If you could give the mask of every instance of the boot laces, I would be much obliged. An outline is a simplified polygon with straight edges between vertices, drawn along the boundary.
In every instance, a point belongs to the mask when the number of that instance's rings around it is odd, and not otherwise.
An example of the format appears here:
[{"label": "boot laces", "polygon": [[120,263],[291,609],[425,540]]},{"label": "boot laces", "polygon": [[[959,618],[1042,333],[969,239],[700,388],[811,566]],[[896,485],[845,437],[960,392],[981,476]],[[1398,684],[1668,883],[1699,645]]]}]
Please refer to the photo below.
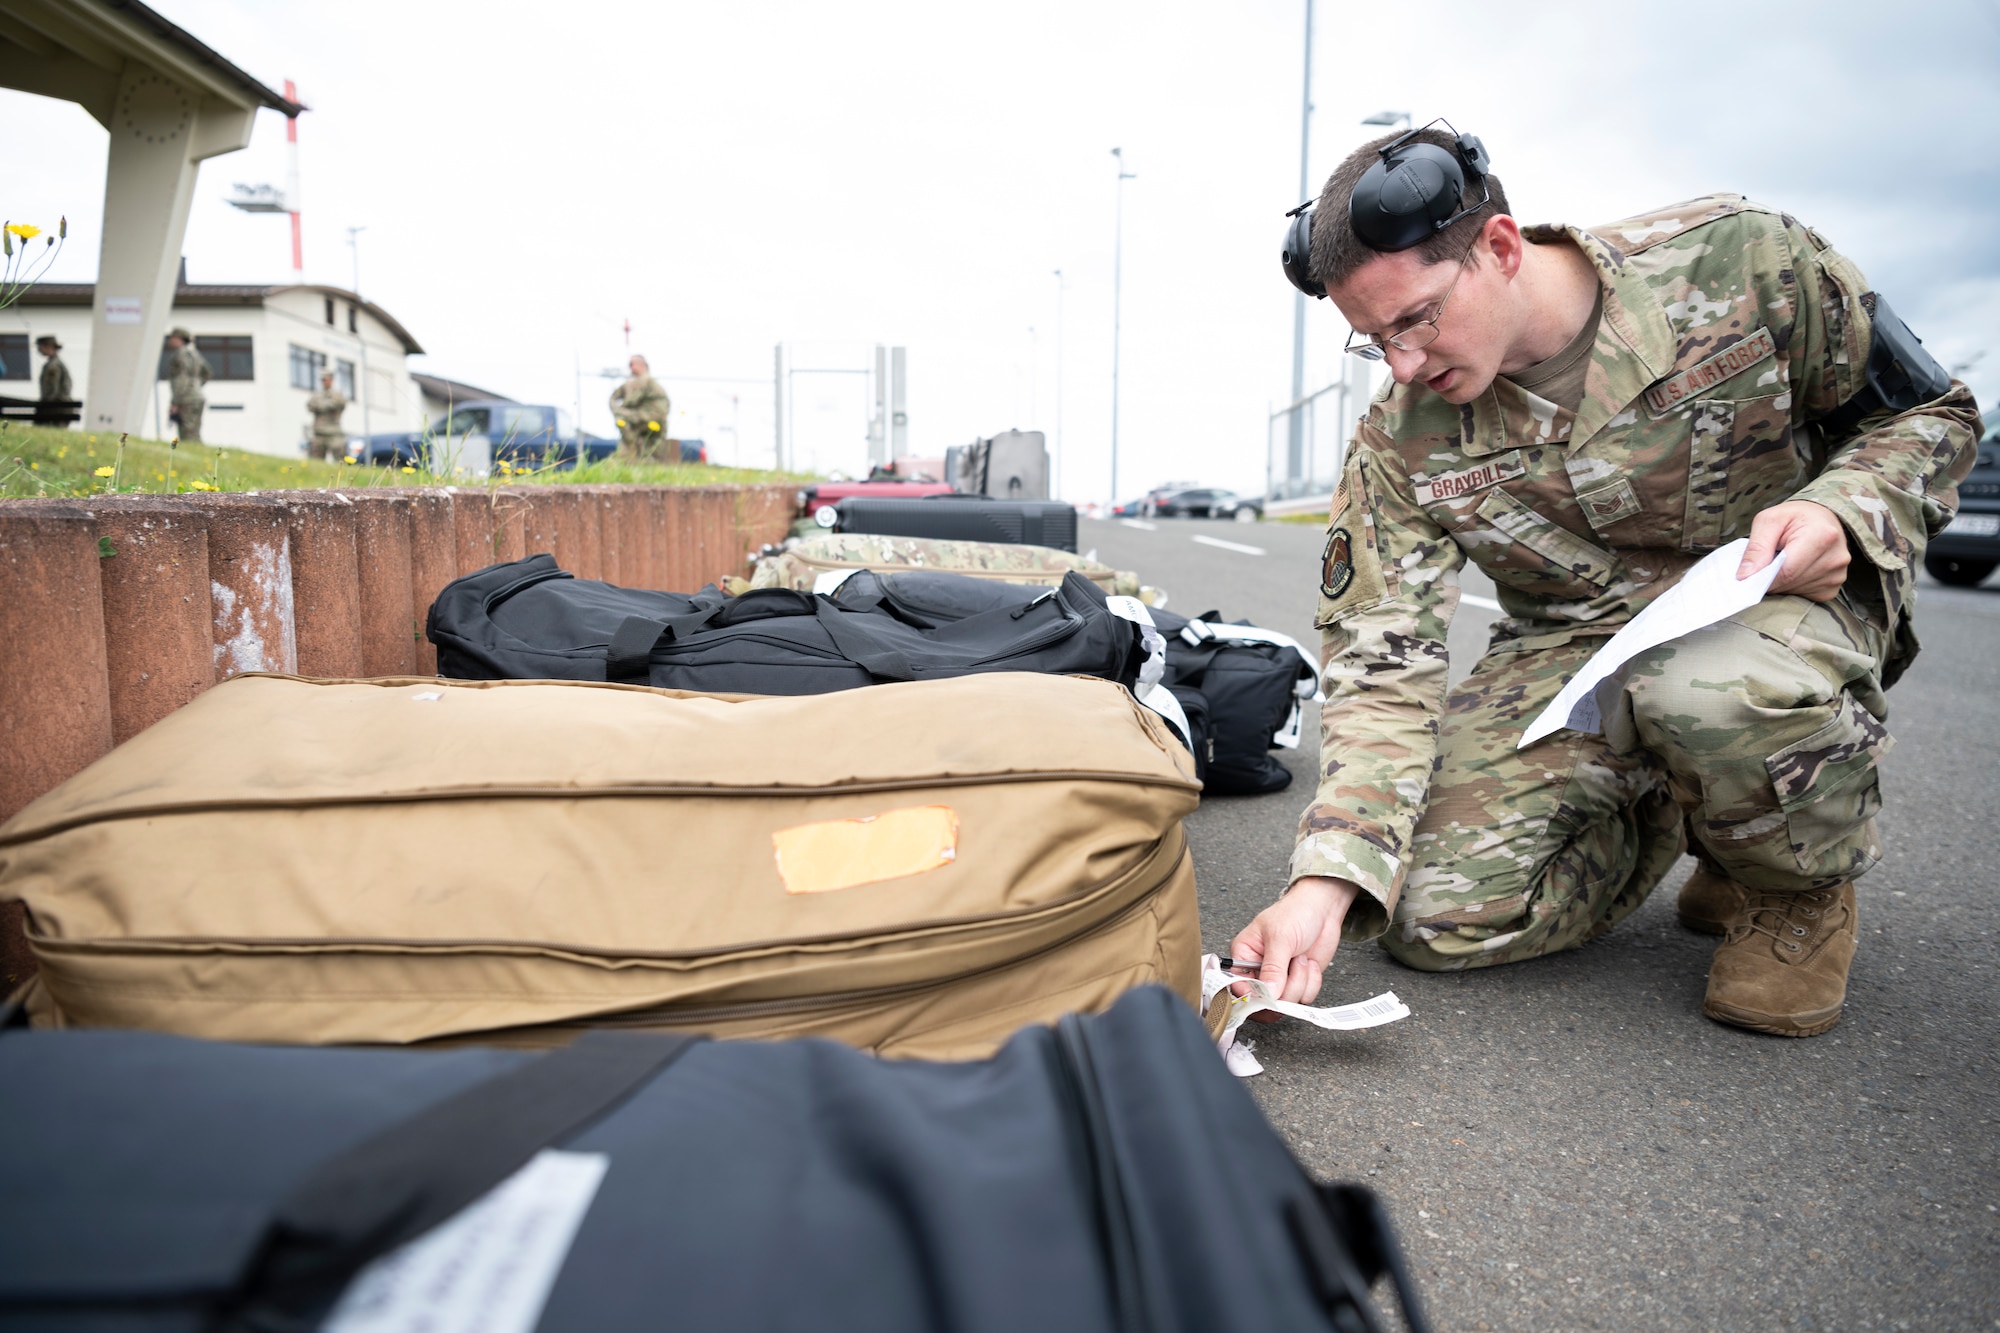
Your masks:
[{"label": "boot laces", "polygon": [[1812,931],[1811,924],[1822,916],[1833,895],[1824,889],[1801,893],[1789,892],[1753,891],[1748,897],[1744,919],[1730,932],[1729,943],[1735,943],[1754,933],[1769,936],[1778,947],[1791,954],[1799,954]]}]

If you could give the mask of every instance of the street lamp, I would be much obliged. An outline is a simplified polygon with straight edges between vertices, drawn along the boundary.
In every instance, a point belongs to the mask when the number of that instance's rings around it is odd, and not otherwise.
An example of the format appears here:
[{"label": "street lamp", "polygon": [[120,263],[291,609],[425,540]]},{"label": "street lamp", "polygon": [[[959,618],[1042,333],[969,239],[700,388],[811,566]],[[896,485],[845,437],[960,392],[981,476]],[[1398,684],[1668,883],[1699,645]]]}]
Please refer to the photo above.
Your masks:
[{"label": "street lamp", "polygon": [[1111,456],[1111,504],[1117,505],[1120,345],[1122,301],[1122,198],[1123,182],[1136,177],[1136,173],[1126,172],[1122,156],[1122,148],[1114,147],[1111,151],[1118,165],[1114,260],[1114,337],[1112,379]]},{"label": "street lamp", "polygon": [[1404,111],[1392,111],[1384,110],[1362,119],[1360,124],[1374,126],[1394,126],[1399,124],[1408,129],[1412,123],[1411,113]]},{"label": "street lamp", "polygon": [[[363,411],[364,439],[372,439],[372,421],[370,405],[368,365],[365,326],[357,315],[355,323],[355,334],[360,345],[360,371],[361,381],[357,388]],[[352,255],[353,290],[357,304],[362,304],[359,280],[358,235],[366,226],[348,226],[346,230]]]},{"label": "street lamp", "polygon": [[[1301,146],[1298,199],[1305,200],[1309,189],[1309,145],[1310,119],[1313,108],[1311,100],[1314,0],[1305,0],[1304,77],[1302,101]],[[1292,373],[1291,400],[1296,406],[1304,395],[1305,368],[1306,298],[1303,291],[1294,294],[1294,359]],[[1303,412],[1295,406],[1288,421],[1287,480],[1299,479],[1303,463]]]},{"label": "street lamp", "polygon": [[1059,268],[1052,271],[1056,282],[1055,406],[1055,446],[1051,475],[1050,498],[1059,498],[1061,485],[1063,392],[1062,387],[1063,361],[1063,275]]}]

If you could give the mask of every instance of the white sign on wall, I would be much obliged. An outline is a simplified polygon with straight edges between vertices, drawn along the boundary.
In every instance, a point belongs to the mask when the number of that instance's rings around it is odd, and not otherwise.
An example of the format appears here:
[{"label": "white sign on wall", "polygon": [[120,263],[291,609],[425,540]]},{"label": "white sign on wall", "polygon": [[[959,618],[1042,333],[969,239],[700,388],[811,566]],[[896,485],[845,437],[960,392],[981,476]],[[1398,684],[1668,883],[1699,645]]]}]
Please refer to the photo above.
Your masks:
[{"label": "white sign on wall", "polygon": [[105,299],[104,322],[111,325],[137,325],[142,323],[142,300],[138,297],[127,297],[107,296]]}]

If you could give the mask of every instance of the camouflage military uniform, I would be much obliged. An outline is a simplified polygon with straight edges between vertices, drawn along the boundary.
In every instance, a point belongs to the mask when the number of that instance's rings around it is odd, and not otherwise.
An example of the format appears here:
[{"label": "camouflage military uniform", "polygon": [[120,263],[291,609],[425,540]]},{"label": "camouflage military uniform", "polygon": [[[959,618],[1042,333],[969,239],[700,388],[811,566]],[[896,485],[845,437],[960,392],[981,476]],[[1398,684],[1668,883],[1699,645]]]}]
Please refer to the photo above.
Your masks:
[{"label": "camouflage military uniform", "polygon": [[[667,435],[670,400],[668,394],[655,378],[647,374],[632,376],[611,393],[610,406],[620,433],[620,456],[630,459],[658,458]],[[677,456],[666,461],[678,462]]]},{"label": "camouflage military uniform", "polygon": [[40,373],[39,398],[43,402],[73,400],[74,396],[71,375],[58,353],[50,353],[45,360]]},{"label": "camouflage military uniform", "polygon": [[990,578],[1010,583],[1055,586],[1071,569],[1084,575],[1112,595],[1159,597],[1155,589],[1143,589],[1134,575],[1069,552],[1041,546],[856,534],[827,533],[788,543],[785,550],[758,560],[748,588],[784,587],[810,591],[823,576],[861,569],[891,572],[926,570]]},{"label": "camouflage military uniform", "polygon": [[[1364,889],[1345,922],[1348,939],[1378,937],[1406,963],[1439,970],[1511,961],[1583,943],[1636,907],[1681,852],[1684,818],[1705,861],[1751,888],[1801,892],[1857,877],[1878,859],[1876,763],[1889,746],[1883,692],[1916,652],[1910,602],[1924,544],[1950,518],[1979,423],[1964,386],[1906,414],[1879,414],[1831,440],[1815,424],[1863,387],[1872,307],[1860,272],[1798,221],[1733,196],[1713,196],[1598,229],[1528,228],[1531,241],[1576,243],[1597,269],[1604,303],[1580,404],[1573,413],[1501,378],[1475,403],[1455,408],[1416,384],[1381,395],[1357,430],[1332,508],[1318,613],[1325,665],[1322,782],[1302,821],[1290,875],[1338,875]],[[1633,660],[1602,736],[1563,731],[1517,752],[1521,732],[1597,647],[1707,552],[1748,533],[1757,512],[1788,499],[1818,501],[1840,518],[1857,558],[1840,598],[1824,605],[1785,595]],[[1446,632],[1468,557],[1494,579],[1505,614],[1475,672],[1446,698]]]},{"label": "camouflage military uniform", "polygon": [[173,419],[178,423],[178,439],[184,443],[200,443],[202,420],[205,404],[202,388],[211,378],[211,368],[195,347],[191,338],[183,346],[173,351],[168,364]]},{"label": "camouflage military uniform", "polygon": [[345,455],[345,436],[341,423],[348,400],[337,390],[324,388],[308,397],[306,408],[312,417],[311,440],[311,456],[335,462]]}]

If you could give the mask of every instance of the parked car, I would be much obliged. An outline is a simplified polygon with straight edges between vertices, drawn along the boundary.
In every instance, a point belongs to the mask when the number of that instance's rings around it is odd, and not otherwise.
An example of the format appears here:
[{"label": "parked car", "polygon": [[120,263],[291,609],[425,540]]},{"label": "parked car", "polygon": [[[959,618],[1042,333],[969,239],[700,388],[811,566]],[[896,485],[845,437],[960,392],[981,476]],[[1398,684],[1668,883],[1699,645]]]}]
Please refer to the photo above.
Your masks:
[{"label": "parked car", "polygon": [[1113,505],[1109,511],[1112,516],[1122,518],[1138,518],[1149,512],[1150,497],[1141,497]]},{"label": "parked car", "polygon": [[1263,516],[1262,499],[1240,496],[1226,489],[1198,487],[1171,492],[1155,501],[1155,512],[1162,517],[1230,518],[1242,522],[1258,522]]},{"label": "parked car", "polygon": [[560,411],[552,406],[476,400],[457,404],[421,431],[378,433],[350,444],[349,453],[359,461],[381,466],[407,466],[431,469],[435,453],[441,462],[457,453],[465,437],[482,436],[490,442],[494,465],[505,462],[516,469],[575,468],[580,458],[594,462],[615,452],[618,441],[574,433],[566,428]]},{"label": "parked car", "polygon": [[1952,522],[1929,544],[1924,561],[1926,571],[1941,582],[1957,586],[1977,586],[2000,565],[2000,421],[1979,441],[1976,463],[1958,489],[1960,508]]}]

